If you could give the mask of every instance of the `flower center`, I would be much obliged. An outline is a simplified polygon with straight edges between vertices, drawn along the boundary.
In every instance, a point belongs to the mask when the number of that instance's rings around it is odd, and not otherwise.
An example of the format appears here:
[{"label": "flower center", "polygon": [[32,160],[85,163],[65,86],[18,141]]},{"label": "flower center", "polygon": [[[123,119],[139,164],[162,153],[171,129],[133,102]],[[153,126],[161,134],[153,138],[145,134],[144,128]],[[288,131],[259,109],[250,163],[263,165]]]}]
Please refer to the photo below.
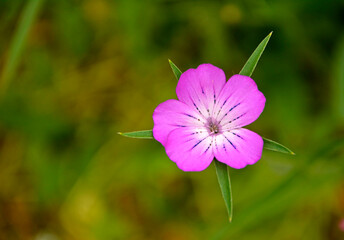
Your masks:
[{"label": "flower center", "polygon": [[210,134],[213,135],[219,134],[221,131],[221,127],[218,122],[218,121],[214,120],[216,119],[209,118],[207,121],[206,126],[207,129]]}]

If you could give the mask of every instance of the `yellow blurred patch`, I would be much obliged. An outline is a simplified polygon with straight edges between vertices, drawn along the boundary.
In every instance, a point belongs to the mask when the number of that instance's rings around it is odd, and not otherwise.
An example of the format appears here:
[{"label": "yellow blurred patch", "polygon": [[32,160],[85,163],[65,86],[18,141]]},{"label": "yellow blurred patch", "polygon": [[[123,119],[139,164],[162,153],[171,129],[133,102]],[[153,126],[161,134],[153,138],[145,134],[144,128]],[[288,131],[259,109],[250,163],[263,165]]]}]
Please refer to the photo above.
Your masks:
[{"label": "yellow blurred patch", "polygon": [[94,229],[90,228],[93,226],[103,218],[104,218],[104,207],[102,202],[97,192],[90,190],[86,190],[82,188],[83,183],[79,182],[75,187],[67,199],[60,212],[61,221],[64,227],[70,234],[78,239],[93,240],[93,235],[91,234]]},{"label": "yellow blurred patch", "polygon": [[242,12],[241,10],[237,5],[233,4],[226,4],[220,11],[220,17],[222,21],[230,25],[234,25],[239,23],[242,19]]},{"label": "yellow blurred patch", "polygon": [[90,20],[92,22],[96,24],[100,24],[102,23],[108,18],[109,14],[110,7],[106,1],[102,0],[90,0],[85,2],[83,8],[86,18]]}]

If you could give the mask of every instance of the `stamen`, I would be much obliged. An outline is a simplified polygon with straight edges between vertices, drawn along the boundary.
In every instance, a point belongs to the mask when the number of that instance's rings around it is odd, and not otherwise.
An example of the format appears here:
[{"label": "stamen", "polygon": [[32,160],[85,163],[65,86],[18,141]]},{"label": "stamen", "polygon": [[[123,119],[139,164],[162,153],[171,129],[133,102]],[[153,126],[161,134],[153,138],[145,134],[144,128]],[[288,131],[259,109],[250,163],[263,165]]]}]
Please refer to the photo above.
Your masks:
[{"label": "stamen", "polygon": [[216,120],[212,118],[208,118],[207,123],[205,126],[207,129],[210,135],[215,135],[220,133],[221,132],[221,128],[220,124]]}]

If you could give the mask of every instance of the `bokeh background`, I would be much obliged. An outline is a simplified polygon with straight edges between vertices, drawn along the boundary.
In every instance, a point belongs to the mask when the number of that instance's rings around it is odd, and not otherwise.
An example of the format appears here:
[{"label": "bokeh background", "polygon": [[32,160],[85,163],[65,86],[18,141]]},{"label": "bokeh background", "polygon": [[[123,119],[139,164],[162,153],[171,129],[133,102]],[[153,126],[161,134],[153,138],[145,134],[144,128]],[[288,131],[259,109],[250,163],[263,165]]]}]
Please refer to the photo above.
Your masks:
[{"label": "bokeh background", "polygon": [[[344,239],[344,2],[332,0],[288,0],[282,1],[260,0],[213,1],[179,0],[48,0],[0,0],[0,239],[33,239],[37,240],[150,239],[182,240],[205,239]],[[249,128],[264,136],[282,143],[296,152],[296,156],[264,151],[262,159],[256,164],[241,170],[231,170],[234,205],[233,223],[229,223],[213,165],[201,173],[183,173],[167,157],[162,146],[157,141],[130,139],[119,136],[116,132],[149,129],[153,127],[152,114],[158,103],[175,97],[176,81],[167,62],[170,58],[182,71],[208,61],[224,70],[228,77],[238,72],[258,44],[270,31],[274,32],[253,76],[267,100],[264,112]]]}]

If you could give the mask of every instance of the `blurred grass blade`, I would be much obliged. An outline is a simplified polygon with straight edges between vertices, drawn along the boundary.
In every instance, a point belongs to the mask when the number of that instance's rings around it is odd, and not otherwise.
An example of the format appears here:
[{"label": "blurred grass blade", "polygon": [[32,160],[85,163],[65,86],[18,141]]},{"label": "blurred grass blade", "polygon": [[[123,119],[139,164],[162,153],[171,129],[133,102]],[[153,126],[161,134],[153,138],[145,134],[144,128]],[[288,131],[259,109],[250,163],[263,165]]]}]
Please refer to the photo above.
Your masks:
[{"label": "blurred grass blade", "polygon": [[294,155],[296,154],[289,149],[281,144],[269,139],[267,139],[263,137],[264,145],[264,149],[265,149],[278,152],[290,154]]},{"label": "blurred grass blade", "polygon": [[342,37],[337,48],[334,51],[336,55],[334,65],[334,67],[332,71],[333,75],[333,81],[332,88],[333,94],[331,94],[333,101],[334,110],[334,114],[339,117],[338,121],[342,121],[344,118],[344,37]]},{"label": "blurred grass blade", "polygon": [[242,69],[239,74],[241,75],[250,76],[251,76],[264,50],[272,34],[272,32],[270,32],[270,34],[266,37],[263,40],[258,46],[247,61]]},{"label": "blurred grass blade", "polygon": [[232,199],[232,195],[230,178],[228,168],[226,164],[222,163],[215,159],[214,161],[215,163],[216,172],[218,180],[225,203],[227,208],[229,220],[231,223],[232,219],[233,208]]},{"label": "blurred grass blade", "polygon": [[[309,168],[313,163],[322,159],[323,160],[330,156],[338,156],[338,177],[341,178],[343,170],[343,164],[340,164],[341,160],[340,152],[343,148],[344,144],[344,137],[333,141],[321,147],[307,157],[301,164],[297,166],[280,182],[271,188],[261,196],[254,200],[247,206],[237,213],[236,221],[230,225],[225,225],[223,229],[218,232],[215,236],[209,239],[215,240],[226,239],[232,239],[232,236],[249,229],[260,224],[266,220],[281,213],[281,211],[285,211],[298,199],[304,195],[310,195],[309,186],[314,185],[316,190],[312,194],[319,195],[319,184],[315,181],[329,181],[332,179],[326,174],[325,176],[318,172],[316,178],[310,178],[306,176],[310,174]],[[326,173],[331,175],[335,174],[332,170]],[[307,188],[303,188],[299,186],[305,186],[306,183]]]},{"label": "blurred grass blade", "polygon": [[33,23],[38,12],[40,6],[43,0],[30,0],[26,1],[26,5],[21,14],[18,26],[16,30],[9,49],[8,57],[4,65],[3,71],[0,84],[0,97],[5,93],[8,86],[12,78],[19,61],[19,58],[21,53],[30,28]]},{"label": "blurred grass blade", "polygon": [[169,63],[175,76],[178,81],[182,73],[180,69],[169,59]]},{"label": "blurred grass blade", "polygon": [[118,134],[126,137],[134,138],[149,139],[153,139],[153,135],[152,130],[141,130],[143,131],[125,132],[127,133],[118,132]]}]

